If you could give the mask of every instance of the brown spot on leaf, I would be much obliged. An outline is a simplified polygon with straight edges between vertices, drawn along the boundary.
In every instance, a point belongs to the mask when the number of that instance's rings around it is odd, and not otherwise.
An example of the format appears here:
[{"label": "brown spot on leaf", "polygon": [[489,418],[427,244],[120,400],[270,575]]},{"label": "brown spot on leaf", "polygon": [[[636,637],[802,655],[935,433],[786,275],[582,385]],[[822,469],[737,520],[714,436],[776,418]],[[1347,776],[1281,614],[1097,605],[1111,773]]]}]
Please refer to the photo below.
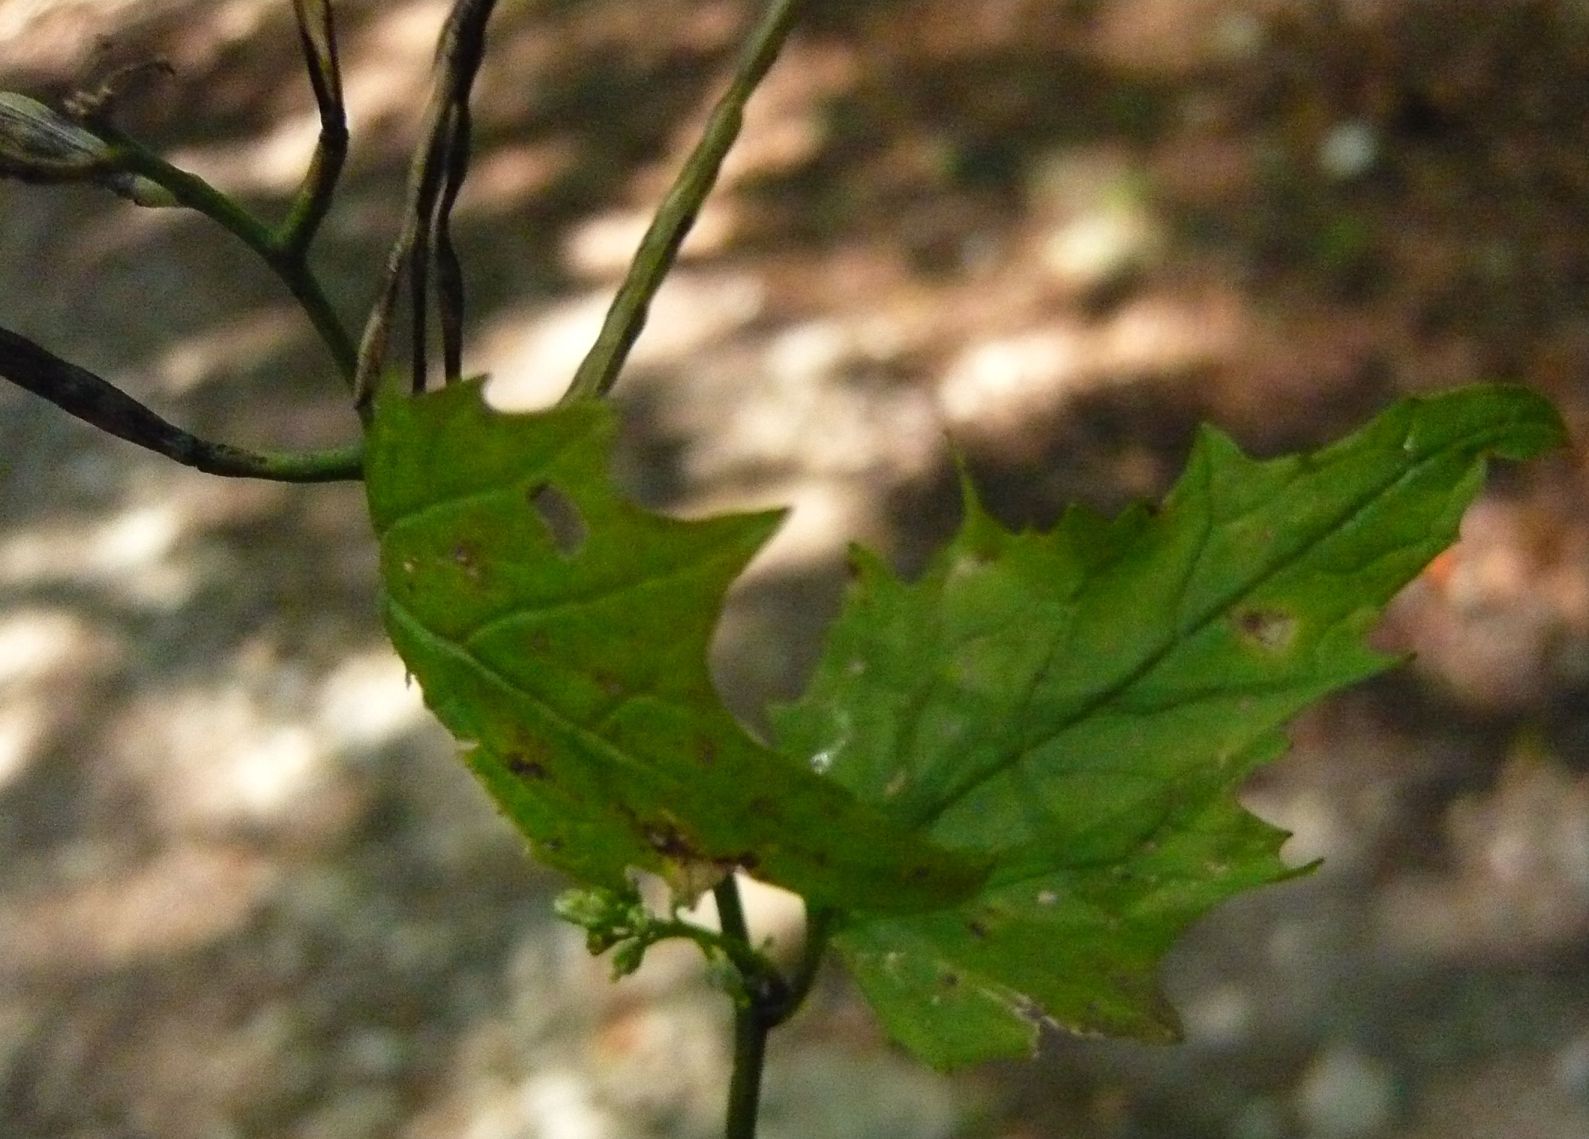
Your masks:
[{"label": "brown spot on leaf", "polygon": [[682,861],[699,861],[704,860],[700,851],[674,826],[667,824],[648,824],[643,830],[645,841],[656,852],[670,858]]},{"label": "brown spot on leaf", "polygon": [[1297,617],[1280,609],[1271,607],[1254,607],[1238,611],[1233,617],[1233,623],[1244,642],[1269,654],[1279,655],[1288,651],[1295,641],[1299,625]]},{"label": "brown spot on leaf", "polygon": [[549,772],[543,763],[522,753],[512,752],[503,757],[504,764],[510,773],[519,778],[534,781],[541,781],[549,778]]},{"label": "brown spot on leaf", "polygon": [[481,576],[481,568],[477,551],[474,546],[467,542],[461,541],[454,546],[451,555],[451,559],[465,574],[471,581],[478,581]]}]

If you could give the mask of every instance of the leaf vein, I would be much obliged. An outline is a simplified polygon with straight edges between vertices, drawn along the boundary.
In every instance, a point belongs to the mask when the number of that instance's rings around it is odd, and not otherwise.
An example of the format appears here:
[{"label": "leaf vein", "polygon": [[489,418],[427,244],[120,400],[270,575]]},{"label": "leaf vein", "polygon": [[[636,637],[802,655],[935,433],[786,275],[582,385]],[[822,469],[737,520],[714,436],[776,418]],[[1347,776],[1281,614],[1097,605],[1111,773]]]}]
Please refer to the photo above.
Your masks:
[{"label": "leaf vein", "polygon": [[[1401,483],[1414,478],[1423,468],[1453,452],[1473,449],[1473,441],[1495,434],[1493,428],[1486,427],[1452,440],[1372,487],[1322,523],[1295,548],[1215,601],[1176,637],[1169,638],[1145,656],[1140,664],[1065,716],[1042,739],[1028,743],[1009,756],[1005,763],[994,765],[944,796],[925,816],[921,823],[927,827],[996,775],[1027,760],[1040,747],[1121,697],[1155,671],[1179,644],[1196,635],[1247,596],[1301,560]],[[1403,443],[1411,439],[1410,425]]]}]

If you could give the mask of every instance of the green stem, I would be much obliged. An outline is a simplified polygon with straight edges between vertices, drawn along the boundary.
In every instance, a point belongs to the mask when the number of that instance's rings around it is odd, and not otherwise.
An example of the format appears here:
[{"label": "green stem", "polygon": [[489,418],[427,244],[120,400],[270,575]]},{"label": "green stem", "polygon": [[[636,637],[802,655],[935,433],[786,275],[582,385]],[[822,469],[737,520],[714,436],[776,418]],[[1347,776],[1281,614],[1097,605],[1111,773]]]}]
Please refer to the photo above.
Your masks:
[{"label": "green stem", "polygon": [[186,464],[206,473],[229,477],[248,478],[290,483],[319,483],[363,480],[364,447],[361,442],[339,447],[313,451],[293,452],[266,451],[256,452],[217,443],[199,449]]},{"label": "green stem", "polygon": [[771,990],[783,991],[782,979],[770,962],[746,941],[678,919],[657,919],[650,922],[646,931],[645,940],[648,945],[672,938],[682,938],[695,943],[709,960],[721,956],[747,983]]},{"label": "green stem", "polygon": [[328,2],[311,6],[306,0],[293,0],[304,57],[322,125],[310,166],[288,215],[274,238],[287,257],[303,258],[330,209],[336,185],[346,161],[349,138],[343,96],[333,6]]},{"label": "green stem", "polygon": [[180,204],[207,216],[255,251],[284,283],[293,297],[297,300],[331,354],[339,371],[350,385],[358,357],[355,346],[307,263],[296,235],[290,232],[285,242],[277,231],[201,178],[176,167],[113,128],[96,124],[95,131],[114,149],[113,167],[140,175],[168,190]]},{"label": "green stem", "polygon": [[824,959],[837,914],[831,910],[817,910],[808,914],[805,939],[800,960],[788,982],[788,991],[785,1005],[779,1012],[774,1026],[783,1023],[801,1007],[808,996]]},{"label": "green stem", "polygon": [[772,1026],[753,1000],[736,1005],[734,1023],[733,1066],[728,1097],[724,1139],[755,1139],[767,1035]]},{"label": "green stem", "polygon": [[[725,1139],[755,1139],[767,1035],[776,1022],[768,1009],[774,994],[756,978],[742,974],[744,995],[735,1001],[733,1036],[733,1064],[726,1111]],[[726,941],[749,947],[750,937],[736,880],[730,875],[714,889],[721,930]],[[780,983],[776,995],[780,1007],[787,993]]]},{"label": "green stem", "polygon": [[716,182],[723,160],[740,132],[745,104],[774,62],[800,13],[801,0],[772,0],[752,35],[729,87],[715,107],[702,136],[658,210],[614,299],[593,347],[582,362],[561,402],[568,403],[604,396],[610,391],[647,319],[650,304],[672,266],[700,208]]},{"label": "green stem", "polygon": [[[791,1017],[807,999],[824,956],[838,914],[832,910],[816,910],[810,915],[801,959],[792,977],[787,979],[766,965],[765,960],[751,950],[751,956],[764,967],[755,975],[740,969],[744,996],[735,1004],[733,1038],[733,1065],[728,1096],[725,1139],[754,1139],[768,1034]],[[736,882],[731,876],[714,889],[723,940],[729,945],[750,946],[750,936]]]},{"label": "green stem", "polygon": [[0,328],[0,376],[43,398],[98,429],[208,474],[289,482],[319,482],[353,480],[362,478],[362,444],[313,452],[255,452],[194,436],[169,422],[98,375],[61,358],[10,329]]},{"label": "green stem", "polygon": [[713,892],[718,914],[719,926],[725,938],[747,945],[751,945],[749,931],[736,878],[731,874],[714,888]]}]

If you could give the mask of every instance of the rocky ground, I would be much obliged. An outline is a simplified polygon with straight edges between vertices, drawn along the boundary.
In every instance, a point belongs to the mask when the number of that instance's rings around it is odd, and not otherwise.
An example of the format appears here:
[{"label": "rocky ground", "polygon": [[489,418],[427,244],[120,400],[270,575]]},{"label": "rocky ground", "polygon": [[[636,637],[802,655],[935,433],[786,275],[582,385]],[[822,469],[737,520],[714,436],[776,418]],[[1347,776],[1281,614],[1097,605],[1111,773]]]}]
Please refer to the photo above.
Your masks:
[{"label": "rocky ground", "polygon": [[[1003,518],[1042,524],[1073,499],[1107,509],[1166,488],[1203,418],[1262,454],[1329,439],[1399,395],[1481,378],[1522,380],[1556,398],[1581,438],[1589,413],[1589,11],[1582,3],[1361,0],[834,0],[818,3],[750,114],[747,134],[622,384],[625,477],[646,503],[681,512],[789,502],[795,513],[735,598],[719,639],[720,685],[744,716],[797,688],[838,595],[842,545],[857,538],[917,566],[955,520],[951,440]],[[688,953],[664,953],[617,987],[548,911],[560,881],[526,863],[385,649],[372,606],[374,560],[357,490],[225,483],[168,466],[7,387],[0,400],[0,1133],[33,1139],[600,1139],[714,1134],[726,1068],[725,1015]],[[766,1136],[1322,1139],[1567,1139],[1589,1133],[1589,540],[1581,452],[1497,474],[1455,549],[1405,593],[1379,637],[1414,662],[1303,717],[1291,753],[1250,788],[1252,808],[1295,832],[1289,854],[1323,870],[1224,907],[1178,948],[1165,978],[1189,1031],[1179,1048],[1049,1038],[1039,1061],[938,1077],[893,1053],[838,974],[772,1048]],[[480,154],[457,218],[472,291],[470,367],[492,372],[497,401],[523,407],[554,396],[582,352],[650,209],[700,124],[752,6],[747,0],[503,0],[478,98]],[[294,306],[226,236],[176,211],[140,211],[96,192],[0,185],[0,322],[109,377],[198,432],[256,445],[340,441],[354,429],[341,392]],[[286,3],[270,0],[5,0],[0,3],[0,87],[57,97],[111,62],[166,56],[176,75],[128,96],[120,121],[172,157],[268,213],[289,199],[315,131]],[[433,37],[445,3],[342,4],[355,155],[317,263],[344,314],[361,312],[395,221]]]}]

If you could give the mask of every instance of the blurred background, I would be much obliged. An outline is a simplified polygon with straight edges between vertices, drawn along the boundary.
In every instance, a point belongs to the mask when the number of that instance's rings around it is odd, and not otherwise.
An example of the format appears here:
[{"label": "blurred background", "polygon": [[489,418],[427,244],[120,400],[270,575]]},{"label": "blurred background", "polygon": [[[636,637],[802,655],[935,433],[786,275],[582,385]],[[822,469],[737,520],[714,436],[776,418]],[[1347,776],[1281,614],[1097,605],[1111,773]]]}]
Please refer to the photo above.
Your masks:
[{"label": "blurred background", "polygon": [[[1589,12],[1581,0],[819,0],[749,113],[746,134],[616,393],[626,421],[620,474],[641,501],[676,513],[792,503],[793,517],[733,598],[718,641],[720,687],[744,718],[798,689],[841,591],[843,544],[860,539],[913,569],[955,526],[954,447],[1006,522],[1046,525],[1073,499],[1110,510],[1169,486],[1202,419],[1263,455],[1329,440],[1401,395],[1482,379],[1520,380],[1551,395],[1581,437],[1589,416]],[[727,1011],[682,949],[617,986],[548,910],[560,880],[532,866],[418,703],[377,627],[372,544],[356,487],[295,488],[209,479],[102,436],[16,389],[0,385],[0,1133],[25,1139],[619,1139],[716,1134],[727,1067]],[[1295,832],[1288,857],[1326,860],[1317,875],[1229,904],[1192,931],[1165,971],[1189,1038],[1173,1049],[1049,1036],[1038,1060],[938,1077],[892,1051],[837,970],[772,1045],[764,1129],[767,1138],[1576,1139],[1589,1131],[1589,544],[1582,454],[1497,471],[1457,546],[1405,592],[1378,637],[1412,663],[1301,718],[1292,751],[1249,788],[1252,809]],[[477,97],[477,160],[456,217],[471,290],[469,367],[493,373],[496,402],[526,408],[556,396],[583,352],[648,215],[703,120],[754,7],[749,0],[501,0]],[[0,185],[0,322],[103,374],[198,433],[254,446],[341,442],[355,426],[323,353],[276,282],[223,233],[184,212],[139,210],[99,191]],[[120,104],[121,125],[268,215],[279,216],[302,172],[317,126],[286,0],[0,0],[0,88],[57,99],[113,64],[163,56],[176,71]],[[344,0],[339,6],[355,150],[316,262],[341,312],[359,322],[395,225],[443,0]]]}]

